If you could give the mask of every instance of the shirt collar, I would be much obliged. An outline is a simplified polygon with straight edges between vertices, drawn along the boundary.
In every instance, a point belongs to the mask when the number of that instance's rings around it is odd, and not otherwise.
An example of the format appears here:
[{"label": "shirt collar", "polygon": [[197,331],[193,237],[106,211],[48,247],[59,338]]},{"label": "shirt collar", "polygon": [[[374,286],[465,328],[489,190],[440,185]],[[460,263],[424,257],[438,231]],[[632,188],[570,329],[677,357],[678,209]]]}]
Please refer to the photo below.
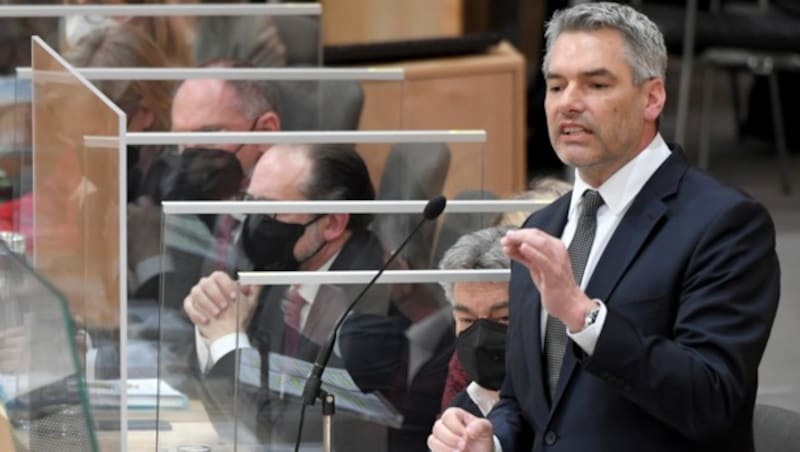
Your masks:
[{"label": "shirt collar", "polygon": [[[313,304],[319,290],[320,286],[319,284],[303,284],[297,286],[297,290],[301,297],[309,304]],[[338,256],[341,250],[340,250],[335,253],[319,268],[315,271],[328,271]]]},{"label": "shirt collar", "polygon": [[[659,133],[654,138],[647,147],[634,158],[618,170],[597,189],[600,193],[605,205],[614,215],[621,215],[627,208],[645,184],[665,160],[671,155],[671,151]],[[576,215],[582,201],[582,196],[586,189],[596,189],[584,182],[576,168],[574,185],[571,197],[571,202],[568,217],[569,221]]]},{"label": "shirt collar", "polygon": [[488,414],[499,399],[499,393],[483,387],[473,380],[466,388],[467,393],[475,404],[480,410],[485,417]]}]

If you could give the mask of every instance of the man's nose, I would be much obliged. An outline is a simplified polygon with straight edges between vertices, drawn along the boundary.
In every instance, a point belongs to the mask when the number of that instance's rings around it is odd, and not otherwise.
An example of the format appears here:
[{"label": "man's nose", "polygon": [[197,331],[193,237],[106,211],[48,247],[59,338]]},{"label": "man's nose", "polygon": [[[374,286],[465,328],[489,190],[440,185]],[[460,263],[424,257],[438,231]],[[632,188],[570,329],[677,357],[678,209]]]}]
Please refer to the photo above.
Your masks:
[{"label": "man's nose", "polygon": [[585,107],[582,91],[576,85],[568,85],[564,89],[559,97],[558,110],[562,115],[568,116],[572,116],[581,112]]}]

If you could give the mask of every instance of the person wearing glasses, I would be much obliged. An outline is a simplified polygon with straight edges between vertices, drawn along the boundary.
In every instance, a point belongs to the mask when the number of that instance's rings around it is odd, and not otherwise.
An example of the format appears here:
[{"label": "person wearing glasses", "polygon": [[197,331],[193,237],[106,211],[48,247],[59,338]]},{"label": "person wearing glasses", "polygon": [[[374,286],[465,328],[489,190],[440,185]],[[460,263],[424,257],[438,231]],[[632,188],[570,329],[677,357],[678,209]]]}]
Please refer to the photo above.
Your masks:
[{"label": "person wearing glasses", "polygon": [[[252,440],[265,444],[288,444],[294,441],[299,401],[268,380],[270,371],[283,375],[271,359],[313,361],[336,321],[361,287],[306,284],[255,287],[241,285],[227,272],[217,271],[199,281],[183,301],[184,310],[195,326],[195,368],[199,371],[206,409],[221,431],[234,415],[234,401],[238,402],[237,420],[249,428],[238,430],[239,437],[254,432]],[[241,224],[237,246],[249,262],[249,268],[259,271],[276,270],[282,271],[375,270],[383,263],[384,251],[379,239],[368,229],[372,215],[339,213],[327,214],[279,213],[247,216]],[[330,200],[374,200],[375,192],[365,164],[351,145],[275,145],[259,159],[243,199],[274,201]],[[402,356],[396,356],[394,369],[374,369],[368,356],[358,354],[354,368],[344,364],[349,348],[338,341],[329,365],[347,370],[361,391],[368,392],[390,386],[386,380],[395,377],[393,370],[400,372]],[[336,450],[356,450],[356,445],[381,443],[378,438],[386,438],[385,428],[340,413],[336,418]],[[385,317],[389,312],[389,291],[377,285],[345,321],[343,331],[358,330],[358,320],[364,315]],[[319,428],[307,425],[304,431],[307,440],[319,434]],[[319,410],[311,409],[307,423],[319,423]],[[239,379],[238,399],[234,387],[237,362]],[[367,344],[372,343],[380,352],[381,343],[364,338]]]}]

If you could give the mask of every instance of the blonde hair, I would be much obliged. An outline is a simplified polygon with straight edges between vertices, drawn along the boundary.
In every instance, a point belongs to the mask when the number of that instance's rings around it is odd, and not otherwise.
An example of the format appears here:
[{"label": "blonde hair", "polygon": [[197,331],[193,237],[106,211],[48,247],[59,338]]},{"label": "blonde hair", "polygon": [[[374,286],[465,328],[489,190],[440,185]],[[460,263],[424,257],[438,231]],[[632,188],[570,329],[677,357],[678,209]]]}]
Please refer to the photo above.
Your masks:
[{"label": "blonde hair", "polygon": [[[572,189],[572,185],[562,180],[549,176],[531,180],[528,190],[512,196],[509,199],[529,200],[549,203],[555,200]],[[491,223],[494,225],[505,225],[517,227],[522,225],[531,212],[519,211],[512,211],[498,214]]]},{"label": "blonde hair", "polygon": [[[68,50],[65,56],[70,63],[78,67],[163,67],[167,65],[167,59],[150,38],[138,30],[128,25],[120,25],[94,31],[80,39],[76,45]],[[96,82],[99,89],[126,113],[130,116],[140,107],[146,108],[154,114],[155,120],[151,128],[153,130],[166,131],[170,129],[170,114],[172,93],[174,83],[169,81],[123,80],[106,80]]]}]

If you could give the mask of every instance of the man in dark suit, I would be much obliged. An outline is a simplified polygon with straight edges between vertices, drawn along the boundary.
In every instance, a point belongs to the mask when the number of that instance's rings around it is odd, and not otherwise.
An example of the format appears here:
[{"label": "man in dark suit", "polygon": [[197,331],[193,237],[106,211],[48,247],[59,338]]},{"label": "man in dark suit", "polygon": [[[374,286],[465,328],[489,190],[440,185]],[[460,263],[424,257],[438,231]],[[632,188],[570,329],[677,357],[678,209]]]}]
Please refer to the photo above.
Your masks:
[{"label": "man in dark suit", "polygon": [[757,386],[757,370],[774,320],[779,294],[779,268],[775,250],[774,227],[765,209],[752,199],[689,166],[679,146],[667,146],[656,129],[665,100],[666,52],[661,34],[649,19],[629,7],[610,3],[585,3],[555,14],[547,29],[547,53],[542,67],[549,86],[545,104],[551,140],[562,161],[576,168],[574,191],[532,215],[521,230],[509,232],[503,240],[505,252],[516,261],[512,266],[506,378],[500,400],[486,421],[455,409],[448,410],[434,427],[428,443],[432,450],[505,451],[753,451],[752,418]]},{"label": "man in dark suit", "polygon": [[[354,285],[282,285],[255,287],[239,286],[226,272],[216,272],[198,282],[184,301],[184,310],[196,325],[197,361],[203,374],[206,408],[213,418],[237,419],[248,427],[240,432],[255,432],[252,441],[261,444],[284,444],[294,442],[298,419],[299,400],[282,394],[268,384],[269,360],[277,354],[312,362],[345,309],[362,288]],[[249,215],[243,224],[239,243],[256,271],[291,270],[314,271],[339,270],[376,270],[384,260],[383,246],[368,228],[372,215],[338,213],[324,215],[306,214]],[[329,366],[345,369],[362,392],[382,394],[404,413],[410,412],[404,404],[422,390],[418,385],[438,381],[440,391],[445,377],[446,363],[433,362],[423,366],[424,381],[408,382],[408,345],[404,334],[412,322],[390,304],[390,287],[376,284],[343,323]],[[258,162],[247,191],[248,198],[258,200],[373,200],[374,192],[365,164],[352,147],[333,145],[295,146],[274,145]],[[336,415],[336,450],[355,450],[368,443],[371,450],[417,450],[403,447],[410,434],[421,447],[435,415],[435,407],[427,414],[430,420],[422,430],[410,418],[400,431],[390,431],[380,425],[355,418],[343,411]],[[313,442],[321,429],[312,425],[319,422],[318,409],[312,409],[307,417],[304,440]],[[258,363],[243,370],[243,363]],[[235,380],[238,365],[240,379]]]}]

